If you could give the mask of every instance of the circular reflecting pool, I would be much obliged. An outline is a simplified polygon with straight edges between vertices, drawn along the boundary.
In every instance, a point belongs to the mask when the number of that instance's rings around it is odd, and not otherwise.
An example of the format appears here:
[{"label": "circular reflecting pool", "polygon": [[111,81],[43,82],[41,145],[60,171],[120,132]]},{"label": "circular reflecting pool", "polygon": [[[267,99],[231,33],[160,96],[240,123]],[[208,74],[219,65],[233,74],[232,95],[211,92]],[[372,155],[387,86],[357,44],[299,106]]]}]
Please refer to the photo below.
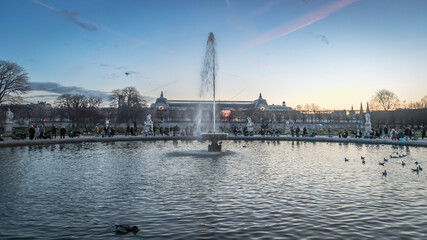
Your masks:
[{"label": "circular reflecting pool", "polygon": [[[222,153],[206,153],[207,143],[176,141],[91,143],[2,148],[0,158],[0,239],[172,239],[359,239],[371,238],[394,239],[422,239],[427,237],[427,198],[426,175],[422,170],[418,174],[410,169],[416,169],[416,161],[427,168],[426,148],[327,143],[256,141],[224,141]],[[136,225],[141,229],[137,234],[116,235],[113,225],[117,223]],[[397,153],[408,155],[402,158],[389,158]],[[382,173],[386,168],[388,174],[385,178]],[[362,164],[361,156],[365,157],[366,164]],[[384,166],[378,164],[388,158]]]}]

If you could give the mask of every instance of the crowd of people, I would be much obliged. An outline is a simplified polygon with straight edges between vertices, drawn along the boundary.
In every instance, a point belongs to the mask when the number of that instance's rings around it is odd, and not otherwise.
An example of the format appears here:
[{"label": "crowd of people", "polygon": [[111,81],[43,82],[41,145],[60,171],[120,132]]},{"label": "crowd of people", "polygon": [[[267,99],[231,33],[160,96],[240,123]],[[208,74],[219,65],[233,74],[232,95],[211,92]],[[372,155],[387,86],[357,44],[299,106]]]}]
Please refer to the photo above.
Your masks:
[{"label": "crowd of people", "polygon": [[[330,126],[326,130],[320,130],[322,135],[326,135],[330,137],[336,136],[340,138],[347,138],[351,137],[358,138],[368,138],[372,139],[377,138],[396,140],[412,140],[417,139],[416,129],[409,127],[409,126],[397,129],[390,129],[386,126],[372,129],[367,133],[359,129],[345,129],[333,130]],[[64,139],[67,134],[69,138],[78,138],[82,135],[78,128],[67,130],[63,125],[58,129],[54,123],[51,127],[46,127],[43,124],[39,125],[30,125],[27,133],[25,132],[18,134],[14,131],[9,137],[14,140],[21,140],[56,139],[59,132],[59,139]],[[192,127],[181,128],[177,125],[167,127],[155,125],[151,128],[143,129],[140,133],[146,136],[156,136],[157,133],[161,136],[193,136],[194,131]],[[265,126],[256,132],[253,128],[249,129],[246,127],[237,127],[235,126],[230,129],[219,128],[221,132],[230,132],[236,136],[252,136],[257,134],[263,136],[273,136],[278,137],[282,134],[282,130],[278,129],[270,129]],[[288,133],[293,137],[315,137],[320,134],[314,129],[309,129],[305,127],[295,126],[291,126]],[[106,126],[103,128],[96,127],[94,132],[95,136],[110,137],[116,136],[117,132],[115,128],[111,126]],[[128,125],[124,132],[124,136],[138,136],[138,129]],[[422,139],[426,138],[426,129],[423,124],[419,129],[420,133]]]}]

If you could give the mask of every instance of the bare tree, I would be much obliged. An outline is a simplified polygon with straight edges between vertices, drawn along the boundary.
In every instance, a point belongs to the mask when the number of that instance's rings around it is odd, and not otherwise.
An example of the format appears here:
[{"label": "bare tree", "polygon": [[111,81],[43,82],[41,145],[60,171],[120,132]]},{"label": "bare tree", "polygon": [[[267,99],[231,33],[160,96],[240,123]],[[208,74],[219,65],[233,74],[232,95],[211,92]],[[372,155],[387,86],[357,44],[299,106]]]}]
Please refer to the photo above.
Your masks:
[{"label": "bare tree", "polygon": [[137,125],[137,120],[141,118],[143,113],[143,108],[146,104],[146,101],[135,87],[127,87],[123,89],[117,89],[112,91],[112,95],[110,97],[111,106],[117,107],[117,116],[119,122],[133,122],[135,129]]},{"label": "bare tree", "polygon": [[97,122],[99,122],[103,117],[99,109],[102,102],[102,99],[98,97],[93,97],[87,98],[83,95],[74,94],[63,94],[56,99],[56,103],[60,110],[61,116],[70,119],[74,128],[75,124],[80,124],[84,123],[87,128],[87,123],[91,126]]},{"label": "bare tree", "polygon": [[383,90],[380,90],[375,94],[370,102],[370,106],[374,109],[388,111],[394,110],[400,106],[400,101],[396,94],[386,89],[381,89]]},{"label": "bare tree", "polygon": [[28,82],[28,78],[27,74],[22,67],[15,63],[7,61],[0,60],[0,103],[5,102],[14,103],[18,103],[22,101],[22,97],[20,95],[25,93],[31,89]]}]

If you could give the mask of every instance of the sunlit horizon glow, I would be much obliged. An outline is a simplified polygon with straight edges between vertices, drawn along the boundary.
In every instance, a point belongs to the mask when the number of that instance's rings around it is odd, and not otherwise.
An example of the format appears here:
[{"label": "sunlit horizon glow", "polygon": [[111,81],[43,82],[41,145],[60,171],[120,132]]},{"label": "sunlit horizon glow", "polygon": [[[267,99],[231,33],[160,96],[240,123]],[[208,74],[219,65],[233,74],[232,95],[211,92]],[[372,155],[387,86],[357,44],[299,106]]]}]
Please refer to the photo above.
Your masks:
[{"label": "sunlit horizon glow", "polygon": [[[31,82],[38,83],[41,88],[55,84],[86,93],[105,95],[115,89],[134,86],[152,101],[163,91],[167,99],[182,100],[199,100],[200,77],[206,40],[210,31],[216,35],[218,56],[217,100],[248,101],[256,99],[260,92],[269,104],[281,105],[283,100],[290,107],[314,103],[325,109],[350,109],[352,105],[357,109],[361,102],[365,105],[379,89],[387,89],[394,92],[403,102],[418,101],[427,94],[427,45],[426,13],[427,1],[417,0],[408,1],[398,0],[383,1],[377,0],[291,0],[287,1],[273,0],[262,1],[248,0],[201,1],[191,0],[177,2],[172,0],[150,1],[125,0],[120,2],[111,0],[73,1],[39,0],[4,0],[0,9],[0,30],[5,37],[0,38],[0,59],[15,62],[27,70]],[[53,101],[56,93],[36,89],[27,101]]]}]

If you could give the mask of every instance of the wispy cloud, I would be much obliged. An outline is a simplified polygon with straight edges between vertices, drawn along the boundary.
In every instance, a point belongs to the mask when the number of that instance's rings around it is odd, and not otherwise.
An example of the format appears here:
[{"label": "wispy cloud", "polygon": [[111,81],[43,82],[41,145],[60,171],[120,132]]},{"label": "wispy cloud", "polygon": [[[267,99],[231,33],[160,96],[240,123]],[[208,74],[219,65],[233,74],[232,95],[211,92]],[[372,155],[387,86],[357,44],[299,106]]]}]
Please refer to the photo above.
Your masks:
[{"label": "wispy cloud", "polygon": [[175,51],[150,43],[142,39],[133,37],[113,30],[109,28],[93,22],[82,18],[77,13],[73,13],[66,10],[63,10],[57,9],[49,5],[44,3],[37,0],[30,0],[33,2],[39,5],[49,9],[63,16],[68,18],[84,29],[92,31],[95,31],[99,29],[109,33],[118,37],[119,37],[130,40],[140,44],[146,44],[158,49],[169,53],[174,55],[178,55]]},{"label": "wispy cloud", "polygon": [[95,90],[91,90],[85,89],[81,87],[71,86],[64,86],[57,83],[51,82],[30,82],[31,90],[38,91],[43,91],[60,94],[68,93],[73,94],[79,94],[84,95],[88,97],[94,96],[103,98],[104,100],[108,100],[109,94],[109,93],[101,91]]},{"label": "wispy cloud", "polygon": [[47,8],[70,20],[82,28],[89,31],[97,31],[98,28],[93,24],[86,20],[81,19],[78,14],[79,13],[73,12],[71,12],[67,10],[63,10],[57,9],[53,7],[42,2],[35,0],[31,0],[35,3],[42,6]]},{"label": "wispy cloud", "polygon": [[303,15],[295,19],[284,23],[278,27],[272,29],[264,33],[258,37],[252,42],[248,45],[248,49],[259,45],[279,38],[287,35],[298,30],[308,26],[327,17],[331,14],[359,0],[340,0],[338,1],[320,8]]}]

